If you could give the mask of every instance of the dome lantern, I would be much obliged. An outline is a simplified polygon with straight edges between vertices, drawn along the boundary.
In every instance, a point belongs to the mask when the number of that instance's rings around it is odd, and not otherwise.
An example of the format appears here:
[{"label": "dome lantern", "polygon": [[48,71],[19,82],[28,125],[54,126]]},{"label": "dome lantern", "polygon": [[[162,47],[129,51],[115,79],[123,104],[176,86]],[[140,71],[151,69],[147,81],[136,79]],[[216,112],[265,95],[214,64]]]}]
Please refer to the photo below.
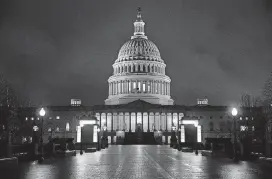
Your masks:
[{"label": "dome lantern", "polygon": [[134,36],[131,37],[131,39],[138,38],[143,38],[147,39],[147,37],[145,35],[144,30],[144,26],[145,24],[142,19],[141,13],[141,9],[142,8],[138,7],[137,12],[137,18],[135,22],[134,23]]}]

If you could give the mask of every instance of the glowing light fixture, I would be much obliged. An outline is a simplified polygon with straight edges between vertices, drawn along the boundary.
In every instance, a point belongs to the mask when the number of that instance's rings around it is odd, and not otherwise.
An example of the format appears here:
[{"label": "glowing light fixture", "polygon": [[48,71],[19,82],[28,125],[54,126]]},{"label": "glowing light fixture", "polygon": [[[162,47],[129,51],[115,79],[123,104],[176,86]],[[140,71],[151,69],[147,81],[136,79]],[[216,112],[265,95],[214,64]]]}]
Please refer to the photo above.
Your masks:
[{"label": "glowing light fixture", "polygon": [[231,112],[232,114],[232,116],[236,116],[238,114],[238,110],[235,108],[233,108]]},{"label": "glowing light fixture", "polygon": [[45,112],[46,113],[44,109],[45,108],[41,108],[41,110],[39,112],[40,116],[43,116],[41,117],[45,116]]}]

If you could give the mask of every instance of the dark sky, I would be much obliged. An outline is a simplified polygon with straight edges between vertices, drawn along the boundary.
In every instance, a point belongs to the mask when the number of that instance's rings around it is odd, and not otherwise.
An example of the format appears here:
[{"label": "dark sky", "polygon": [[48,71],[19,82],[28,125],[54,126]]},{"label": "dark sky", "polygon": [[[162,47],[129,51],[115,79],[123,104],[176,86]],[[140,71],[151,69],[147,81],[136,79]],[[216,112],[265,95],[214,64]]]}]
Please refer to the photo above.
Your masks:
[{"label": "dark sky", "polygon": [[34,104],[61,105],[69,104],[71,98],[80,98],[85,105],[103,104],[108,94],[107,78],[112,74],[112,65],[116,59],[120,47],[128,40],[133,33],[133,23],[136,18],[136,10],[138,6],[142,7],[142,15],[146,25],[146,34],[158,47],[167,66],[166,72],[172,78],[171,89],[171,95],[176,104],[195,104],[197,97],[208,96],[210,104],[217,105],[232,104],[239,100],[241,93],[248,93],[254,95],[259,95],[264,83],[272,69],[272,3],[268,0],[160,0],[113,0],[104,1],[80,0],[45,0],[41,1],[33,0],[1,0],[0,5],[0,70],[13,85],[16,90],[28,96]]}]

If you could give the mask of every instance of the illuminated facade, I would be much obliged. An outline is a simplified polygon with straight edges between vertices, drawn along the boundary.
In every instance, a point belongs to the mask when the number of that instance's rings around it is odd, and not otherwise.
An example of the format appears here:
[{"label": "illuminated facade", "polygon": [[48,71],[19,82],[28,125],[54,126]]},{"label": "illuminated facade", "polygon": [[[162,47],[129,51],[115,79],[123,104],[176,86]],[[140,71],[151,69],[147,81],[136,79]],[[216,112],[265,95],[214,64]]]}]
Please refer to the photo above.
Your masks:
[{"label": "illuminated facade", "polygon": [[[208,106],[208,99],[202,100],[198,100],[199,105],[193,106],[186,106],[173,104],[170,93],[170,85],[171,79],[166,75],[165,71],[166,65],[162,59],[159,51],[155,44],[148,39],[144,32],[144,23],[138,10],[137,19],[134,24],[134,34],[129,41],[122,46],[119,52],[118,57],[113,66],[113,75],[108,79],[109,89],[109,93],[108,97],[105,101],[105,105],[85,106],[81,105],[81,100],[77,99],[72,100],[70,106],[50,106],[46,108],[47,112],[45,118],[45,130],[44,141],[50,136],[59,137],[74,138],[74,142],[81,142],[81,127],[85,124],[92,124],[91,118],[95,116],[98,121],[100,128],[105,130],[109,143],[116,143],[121,137],[121,142],[125,143],[133,139],[133,134],[143,134],[141,138],[148,138],[148,136],[152,136],[156,138],[160,138],[162,143],[169,143],[172,132],[175,132],[181,143],[205,143],[207,138],[232,138],[232,133],[233,121],[228,107],[222,106]],[[37,109],[32,109],[32,113],[27,111],[24,117],[29,124],[33,123],[32,117],[38,118],[34,111]]]},{"label": "illuminated facade", "polygon": [[118,57],[113,65],[113,74],[108,80],[109,88],[109,92],[108,99],[104,100],[106,105],[111,105],[126,104],[135,100],[140,99],[149,103],[154,104],[169,105],[173,105],[173,101],[170,95],[170,85],[171,79],[166,75],[165,71],[166,65],[162,59],[159,51],[157,47],[153,42],[149,40],[145,34],[144,29],[145,24],[142,19],[141,14],[139,9],[138,11],[137,18],[134,24],[134,34],[129,41],[124,44],[121,48],[119,52]]}]

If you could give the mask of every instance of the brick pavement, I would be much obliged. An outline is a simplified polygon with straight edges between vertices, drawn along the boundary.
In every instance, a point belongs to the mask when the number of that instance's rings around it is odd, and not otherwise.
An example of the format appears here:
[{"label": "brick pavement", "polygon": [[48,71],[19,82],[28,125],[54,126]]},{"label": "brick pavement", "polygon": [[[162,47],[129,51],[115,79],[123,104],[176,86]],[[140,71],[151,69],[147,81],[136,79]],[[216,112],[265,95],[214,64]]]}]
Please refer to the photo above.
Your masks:
[{"label": "brick pavement", "polygon": [[[192,178],[205,178],[209,179],[216,178],[232,179],[239,178],[253,179],[254,178],[269,178],[272,176],[272,172],[271,168],[266,168],[254,163],[244,162],[234,163],[230,160],[226,159],[216,159],[199,155],[196,156],[194,153],[184,153],[173,149],[168,146],[146,146],[136,145],[134,146],[111,146],[107,149],[94,153],[86,153],[81,156],[79,154],[75,157],[71,157],[46,160],[43,164],[38,164],[37,162],[25,163],[20,164],[17,169],[13,169],[11,173],[19,175],[19,176],[13,178],[32,179],[78,179],[76,178],[85,179],[137,179],[154,179],[152,178],[161,179]],[[12,177],[8,176],[3,179]]]}]

